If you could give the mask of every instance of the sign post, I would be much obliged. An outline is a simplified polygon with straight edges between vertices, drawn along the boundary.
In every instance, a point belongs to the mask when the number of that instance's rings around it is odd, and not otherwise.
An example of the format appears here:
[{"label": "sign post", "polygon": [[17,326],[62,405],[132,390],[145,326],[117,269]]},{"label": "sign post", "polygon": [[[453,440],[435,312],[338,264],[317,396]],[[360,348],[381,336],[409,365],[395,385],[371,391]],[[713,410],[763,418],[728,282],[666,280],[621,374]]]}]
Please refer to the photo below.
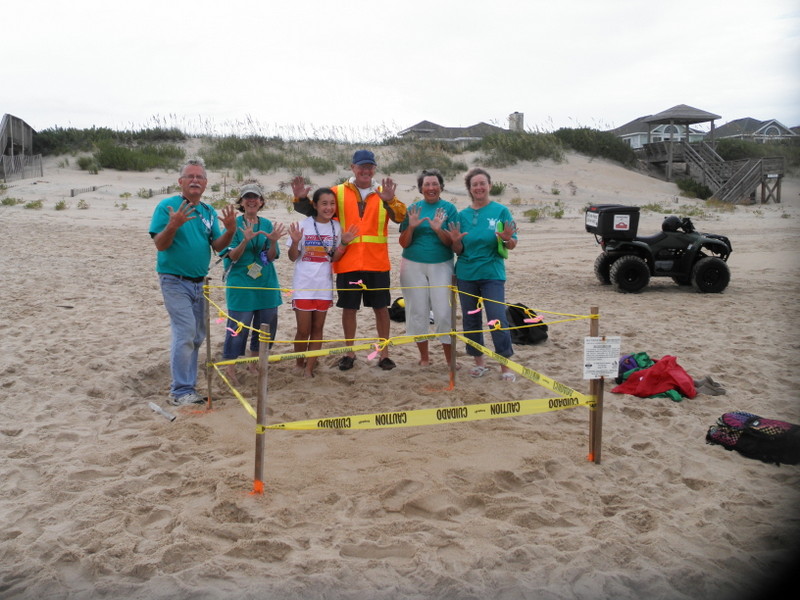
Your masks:
[{"label": "sign post", "polygon": [[590,409],[589,448],[588,460],[600,465],[601,459],[604,377],[617,377],[621,344],[621,338],[617,336],[613,337],[599,336],[599,307],[591,307],[590,336],[585,338],[584,353],[584,379],[590,379],[590,395],[594,398],[594,402]]}]

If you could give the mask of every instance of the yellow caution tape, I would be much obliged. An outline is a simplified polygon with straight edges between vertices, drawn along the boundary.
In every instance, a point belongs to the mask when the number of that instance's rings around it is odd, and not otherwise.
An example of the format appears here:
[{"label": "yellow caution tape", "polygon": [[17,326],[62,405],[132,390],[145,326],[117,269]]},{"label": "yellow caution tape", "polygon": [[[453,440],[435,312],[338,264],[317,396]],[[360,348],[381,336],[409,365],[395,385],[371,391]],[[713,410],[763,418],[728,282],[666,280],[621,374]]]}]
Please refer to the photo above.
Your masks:
[{"label": "yellow caution tape", "polygon": [[472,346],[493,359],[509,368],[520,375],[541,386],[559,395],[579,398],[582,404],[591,405],[589,397],[565,385],[561,384],[546,376],[497,354],[485,347],[461,335],[456,336],[466,343]]},{"label": "yellow caution tape", "polygon": [[408,427],[483,420],[529,415],[566,409],[584,405],[588,406],[591,399],[587,397],[563,397],[559,398],[533,399],[457,406],[451,407],[377,413],[306,420],[263,426],[266,429],[299,430],[341,429],[378,429]]},{"label": "yellow caution tape", "polygon": [[255,419],[257,419],[257,412],[252,406],[240,393],[231,383],[225,376],[222,372],[217,365],[212,363],[211,366],[213,366],[216,371],[221,378],[228,386],[239,401],[248,413]]}]

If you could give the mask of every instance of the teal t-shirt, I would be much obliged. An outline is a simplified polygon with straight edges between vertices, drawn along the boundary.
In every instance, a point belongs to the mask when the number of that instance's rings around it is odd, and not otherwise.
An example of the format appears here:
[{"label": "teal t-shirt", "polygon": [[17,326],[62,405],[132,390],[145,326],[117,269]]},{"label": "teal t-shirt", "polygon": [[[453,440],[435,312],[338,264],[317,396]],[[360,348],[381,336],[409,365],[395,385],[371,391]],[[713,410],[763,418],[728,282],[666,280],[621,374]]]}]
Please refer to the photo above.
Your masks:
[{"label": "teal t-shirt", "polygon": [[[461,231],[468,233],[462,238],[463,250],[456,263],[455,272],[458,279],[470,281],[483,280],[506,280],[505,261],[500,255],[497,248],[497,223],[513,222],[513,217],[507,207],[493,201],[478,210],[468,207],[460,211],[458,215]],[[515,232],[513,238],[518,239]]]},{"label": "teal t-shirt", "polygon": [[[424,221],[414,230],[411,244],[402,250],[402,256],[407,259],[416,262],[433,264],[447,261],[453,259],[453,252],[450,247],[443,244],[436,233],[432,230],[428,221]],[[443,209],[447,216],[441,227],[446,230],[450,224],[457,221],[458,213],[453,203],[440,199],[435,203],[431,204],[425,200],[420,200],[409,206],[409,212],[412,208],[419,207],[420,211],[420,218],[429,217],[432,221],[438,209]],[[401,233],[408,228],[409,218],[407,214],[399,229]]]},{"label": "teal t-shirt", "polygon": [[[201,202],[195,208],[195,218],[183,224],[177,231],[170,247],[165,250],[157,252],[156,271],[160,273],[179,275],[187,277],[205,277],[208,273],[211,252],[210,243],[222,234],[215,209]],[[159,234],[168,224],[170,215],[169,206],[176,212],[184,200],[182,196],[174,196],[162,200],[156,207],[152,216],[149,231],[151,235]]]},{"label": "teal t-shirt", "polygon": [[[251,311],[277,307],[283,303],[274,262],[263,262],[262,251],[265,256],[273,242],[263,235],[257,235],[248,242],[239,260],[231,266],[231,260],[226,258],[224,262],[225,269],[228,274],[225,283],[226,287],[226,301],[228,310],[243,311]],[[242,231],[245,226],[244,216],[238,216],[236,220],[236,230],[228,249],[234,248],[242,242],[244,235]],[[259,216],[259,221],[253,230],[268,233],[273,232],[273,224],[267,219]],[[262,266],[258,278],[251,277],[248,273],[253,263]],[[280,254],[280,245],[276,244],[276,261]],[[232,289],[237,287],[250,288],[272,288],[270,289]]]}]

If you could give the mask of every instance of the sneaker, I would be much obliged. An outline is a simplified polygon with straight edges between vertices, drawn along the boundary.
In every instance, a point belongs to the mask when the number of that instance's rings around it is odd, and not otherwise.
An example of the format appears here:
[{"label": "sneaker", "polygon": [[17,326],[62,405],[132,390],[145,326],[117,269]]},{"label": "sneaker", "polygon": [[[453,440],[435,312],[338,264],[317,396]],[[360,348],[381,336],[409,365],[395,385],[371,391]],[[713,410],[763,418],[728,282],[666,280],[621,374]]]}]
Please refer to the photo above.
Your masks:
[{"label": "sneaker", "polygon": [[206,402],[206,399],[201,397],[195,392],[189,392],[188,394],[178,397],[170,395],[169,403],[174,406],[181,406],[193,404],[202,404]]}]

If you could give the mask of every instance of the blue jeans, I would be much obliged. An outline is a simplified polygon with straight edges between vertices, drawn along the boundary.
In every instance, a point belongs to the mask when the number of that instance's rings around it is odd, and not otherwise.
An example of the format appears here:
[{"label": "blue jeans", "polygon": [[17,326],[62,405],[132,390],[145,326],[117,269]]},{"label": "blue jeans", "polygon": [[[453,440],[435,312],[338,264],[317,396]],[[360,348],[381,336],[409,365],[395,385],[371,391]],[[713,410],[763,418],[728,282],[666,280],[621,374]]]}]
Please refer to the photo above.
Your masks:
[{"label": "blue jeans", "polygon": [[172,337],[170,352],[170,363],[172,379],[170,390],[172,396],[179,398],[195,390],[198,366],[198,352],[206,336],[206,304],[203,294],[203,282],[196,283],[179,279],[170,275],[160,274],[159,279],[165,307],[170,317]]},{"label": "blue jeans", "polygon": [[[470,281],[457,279],[457,289],[471,295],[459,294],[462,313],[462,323],[464,331],[472,331],[486,329],[488,321],[499,320],[503,328],[509,327],[505,313],[506,305],[501,303],[505,302],[504,288],[505,280],[480,280]],[[492,330],[491,335],[496,354],[507,358],[513,355],[513,350],[510,332]],[[464,334],[467,338],[485,346],[482,332]],[[468,314],[477,308],[478,297],[484,298],[483,306],[486,313],[486,321],[482,320],[483,311],[473,314]],[[468,344],[466,349],[468,356],[478,356],[482,353]],[[493,302],[488,300],[497,300]]]},{"label": "blue jeans", "polygon": [[[229,316],[236,321],[228,319],[227,327],[236,331],[238,325],[237,321],[258,330],[264,322],[269,326],[270,339],[274,341],[276,333],[278,320],[278,307],[274,308],[251,311],[228,311]],[[248,334],[250,335],[250,348],[254,355],[257,355],[259,348],[259,334],[244,328],[235,336],[227,330],[223,346],[223,360],[232,360],[244,356],[247,344]],[[272,347],[272,341],[269,346]]]}]

